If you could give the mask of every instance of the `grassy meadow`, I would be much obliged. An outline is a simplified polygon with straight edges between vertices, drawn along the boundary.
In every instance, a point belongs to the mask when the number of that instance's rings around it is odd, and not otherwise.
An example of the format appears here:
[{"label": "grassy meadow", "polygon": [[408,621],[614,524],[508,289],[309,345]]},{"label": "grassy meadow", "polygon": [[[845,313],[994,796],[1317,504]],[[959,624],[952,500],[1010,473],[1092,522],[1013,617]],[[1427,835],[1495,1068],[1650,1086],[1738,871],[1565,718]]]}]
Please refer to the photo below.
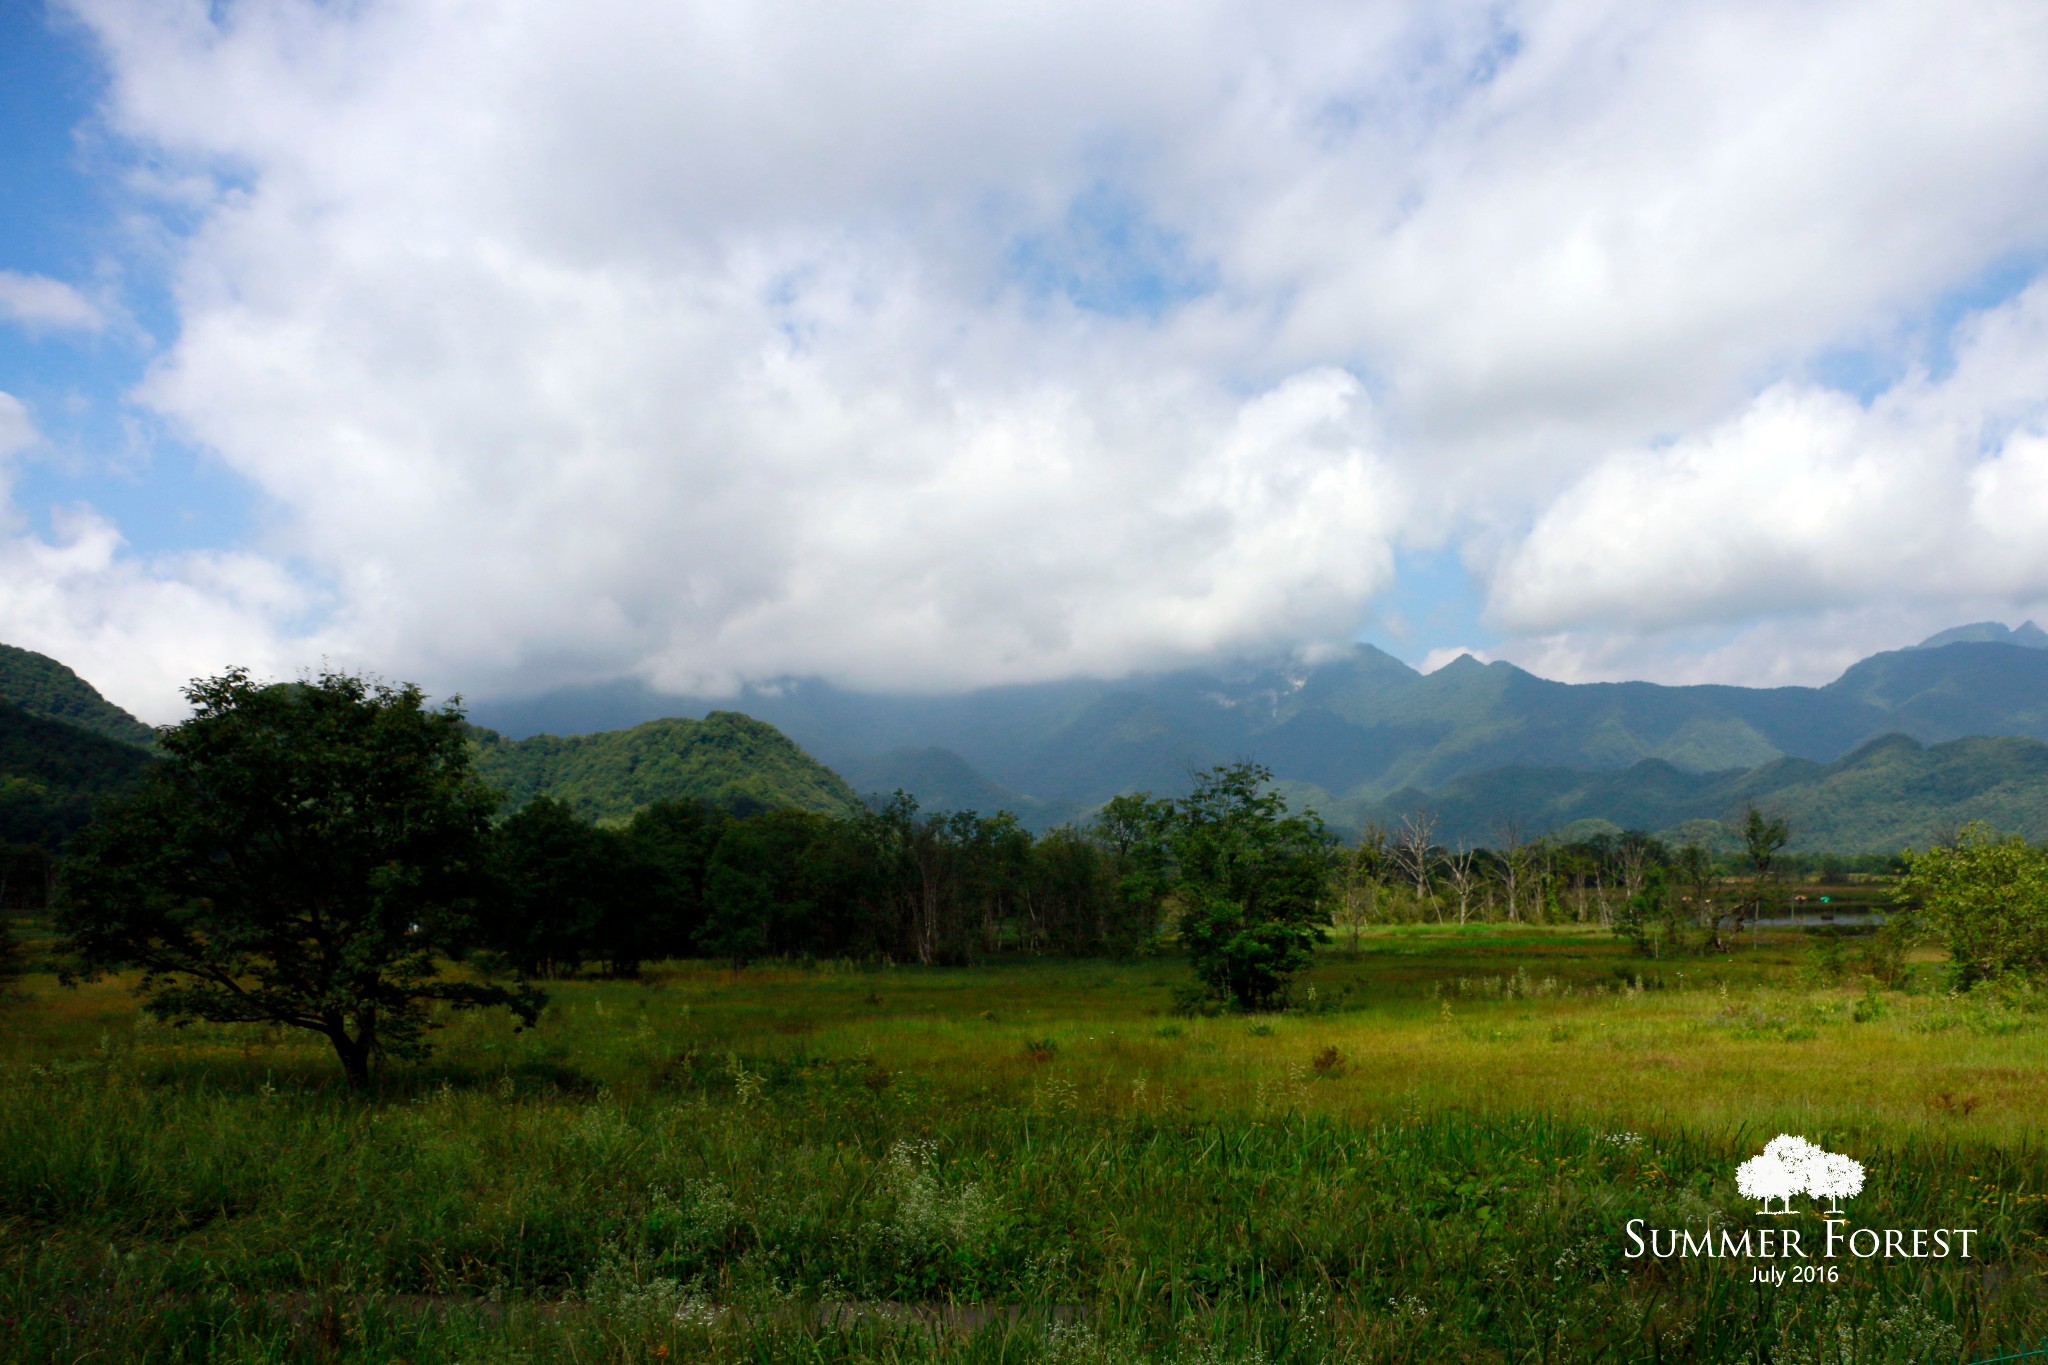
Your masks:
[{"label": "grassy meadow", "polygon": [[[1179,1018],[1167,1008],[1183,962],[1042,962],[960,969],[660,965],[637,981],[561,980],[538,1026],[451,1015],[431,1063],[387,1071],[373,1099],[350,1097],[326,1045],[274,1030],[152,1026],[117,982],[69,990],[33,972],[0,1015],[0,1361],[988,1361],[1902,1361],[1978,1359],[2048,1339],[2048,1172],[2039,1127],[2048,1106],[2048,1003],[2025,995],[1947,995],[1924,963],[1904,990],[1875,991],[1846,956],[1781,930],[1723,956],[1642,961],[1601,931],[1493,925],[1383,927],[1326,948],[1283,1015]],[[1762,1226],[1733,1169],[1781,1130],[1858,1157],[1869,1181],[1846,1215],[1856,1226],[1976,1227],[1970,1261],[1843,1260],[1835,1283],[1755,1283],[1749,1261],[1628,1259],[1624,1224]],[[1820,1236],[1816,1213],[1786,1222]]]}]

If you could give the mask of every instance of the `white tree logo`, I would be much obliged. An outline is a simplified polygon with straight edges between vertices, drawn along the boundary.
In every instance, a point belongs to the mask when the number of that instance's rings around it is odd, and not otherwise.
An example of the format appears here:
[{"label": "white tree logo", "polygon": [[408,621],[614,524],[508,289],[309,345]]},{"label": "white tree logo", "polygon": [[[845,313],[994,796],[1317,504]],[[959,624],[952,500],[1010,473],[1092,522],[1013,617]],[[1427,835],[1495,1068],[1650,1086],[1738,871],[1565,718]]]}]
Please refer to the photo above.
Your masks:
[{"label": "white tree logo", "polygon": [[[1864,1184],[1864,1170],[1860,1162],[1841,1154],[1827,1151],[1797,1136],[1782,1134],[1767,1143],[1763,1152],[1739,1165],[1736,1175],[1738,1191],[1745,1197],[1761,1200],[1760,1214],[1780,1216],[1791,1213],[1790,1197],[1801,1193],[1830,1202],[1829,1212],[1840,1213],[1840,1201],[1860,1194]],[[1779,1200],[1784,1207],[1775,1210],[1769,1207],[1772,1200]]]}]

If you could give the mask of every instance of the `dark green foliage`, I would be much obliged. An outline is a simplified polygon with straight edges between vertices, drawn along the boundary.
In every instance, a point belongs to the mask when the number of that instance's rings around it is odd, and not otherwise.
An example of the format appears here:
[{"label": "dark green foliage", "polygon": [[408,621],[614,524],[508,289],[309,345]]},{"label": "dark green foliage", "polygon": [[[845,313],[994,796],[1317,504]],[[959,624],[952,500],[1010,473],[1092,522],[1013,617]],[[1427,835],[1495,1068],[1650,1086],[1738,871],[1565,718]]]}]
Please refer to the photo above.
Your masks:
[{"label": "dark green foliage", "polygon": [[374,1059],[424,1057],[432,1005],[504,1006],[531,1020],[539,1004],[537,994],[446,978],[438,954],[467,940],[475,897],[488,888],[486,835],[496,798],[475,776],[457,709],[429,710],[418,687],[393,687],[330,671],[307,683],[263,687],[238,668],[186,688],[196,714],[161,737],[165,756],[134,793],[109,805],[80,837],[60,882],[60,924],[82,973],[141,967],[140,992],[149,1011],[165,1020],[275,1023],[315,1031],[330,1040],[352,1084],[366,1086]]},{"label": "dark green foliage", "polygon": [[0,843],[33,844],[50,850],[59,847],[90,819],[95,802],[133,787],[152,762],[150,755],[136,747],[0,702]]},{"label": "dark green foliage", "polygon": [[1175,809],[1172,802],[1142,794],[1121,794],[1104,805],[1091,828],[1096,842],[1110,854],[1106,871],[1113,883],[1114,905],[1121,919],[1129,925],[1133,947],[1143,947],[1156,933],[1163,906],[1173,884],[1172,849]]},{"label": "dark green foliage", "polygon": [[153,747],[157,732],[105,698],[67,666],[44,655],[0,643],[0,700],[41,718],[57,721],[130,746]]},{"label": "dark green foliage", "polygon": [[743,813],[789,807],[844,815],[858,805],[851,788],[772,727],[734,712],[714,712],[702,720],[662,719],[622,731],[567,737],[544,735],[514,742],[485,729],[471,730],[477,745],[477,772],[505,794],[514,809],[543,794],[564,803],[588,820],[624,820],[643,807],[665,800],[696,800]]},{"label": "dark green foliage", "polygon": [[1237,763],[1198,774],[1191,794],[1175,803],[1167,835],[1175,870],[1174,891],[1182,903],[1180,932],[1198,979],[1213,993],[1248,1009],[1270,1009],[1282,996],[1291,977],[1309,963],[1327,917],[1325,895],[1335,863],[1335,842],[1314,812],[1291,816],[1283,798],[1269,789],[1270,772],[1256,764]]},{"label": "dark green foliage", "polygon": [[497,887],[479,916],[480,942],[528,976],[572,973],[588,959],[602,960],[611,975],[632,975],[642,961],[667,949],[660,921],[651,912],[658,906],[661,871],[626,834],[584,823],[564,803],[540,796],[506,819],[492,834]]},{"label": "dark green foliage", "polygon": [[921,813],[915,800],[900,791],[881,808],[867,812],[860,821],[861,840],[870,869],[869,909],[879,951],[924,963],[961,962],[1005,948],[1019,905],[1019,892],[1027,883],[1031,838],[1010,814],[984,817],[975,812]]},{"label": "dark green foliage", "polygon": [[736,967],[766,956],[828,949],[845,938],[828,920],[840,915],[860,892],[860,867],[845,857],[851,831],[836,829],[831,819],[803,810],[773,811],[729,825],[708,862],[704,884],[705,920],[696,937],[698,947],[707,955],[728,960]]},{"label": "dark green foliage", "polygon": [[1107,838],[1100,821],[1091,832],[1063,826],[1035,840],[1020,901],[1025,947],[1073,957],[1101,953],[1119,957],[1135,956],[1153,948],[1159,933],[1166,883],[1160,869],[1163,861],[1152,846],[1123,847]]},{"label": "dark green foliage", "polygon": [[624,833],[634,856],[652,870],[653,880],[645,915],[654,926],[655,936],[666,953],[680,955],[692,950],[706,915],[704,893],[706,874],[713,854],[732,818],[717,808],[698,800],[663,800],[637,810]]},{"label": "dark green foliage", "polygon": [[789,808],[737,815],[697,801],[664,801],[643,808],[622,831],[592,825],[564,803],[541,796],[502,822],[492,834],[495,886],[465,943],[528,975],[566,975],[595,960],[624,975],[645,959],[703,954],[727,960],[736,968],[764,958],[877,958],[956,963],[1013,952],[1126,956],[1146,949],[1157,936],[1164,884],[1159,850],[1113,845],[1092,833],[1063,828],[1036,840],[1010,814],[925,813],[901,794],[883,807],[840,817]]},{"label": "dark green foliage", "polygon": [[54,859],[48,850],[38,845],[0,843],[0,913],[9,910],[40,910],[46,907],[49,887],[54,874]]}]

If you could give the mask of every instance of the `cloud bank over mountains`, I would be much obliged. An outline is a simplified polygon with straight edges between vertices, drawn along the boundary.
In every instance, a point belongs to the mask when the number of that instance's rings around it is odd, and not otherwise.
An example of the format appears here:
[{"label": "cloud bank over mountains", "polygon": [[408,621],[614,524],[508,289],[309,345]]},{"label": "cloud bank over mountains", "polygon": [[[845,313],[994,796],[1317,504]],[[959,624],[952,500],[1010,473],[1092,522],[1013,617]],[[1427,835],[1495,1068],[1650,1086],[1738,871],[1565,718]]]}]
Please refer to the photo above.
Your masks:
[{"label": "cloud bank over mountains", "polygon": [[[254,543],[156,561],[123,550],[113,524],[80,509],[47,534],[6,526],[0,637],[66,658],[145,715],[171,715],[176,681],[234,659],[285,672],[322,655],[473,692],[527,690],[627,674],[688,692],[812,672],[855,686],[942,688],[1124,670],[1352,638],[1411,552],[1454,545],[1483,587],[1498,656],[1553,675],[1803,680],[1955,620],[2030,613],[2048,599],[2048,284],[2031,284],[2048,253],[2048,23],[2032,4],[1617,5],[1067,4],[731,6],[693,4],[67,0],[107,66],[103,135],[129,152],[132,211],[163,226],[178,327],[132,401],[259,490],[263,531]],[[0,305],[54,328],[98,325],[87,292],[7,288]]]}]

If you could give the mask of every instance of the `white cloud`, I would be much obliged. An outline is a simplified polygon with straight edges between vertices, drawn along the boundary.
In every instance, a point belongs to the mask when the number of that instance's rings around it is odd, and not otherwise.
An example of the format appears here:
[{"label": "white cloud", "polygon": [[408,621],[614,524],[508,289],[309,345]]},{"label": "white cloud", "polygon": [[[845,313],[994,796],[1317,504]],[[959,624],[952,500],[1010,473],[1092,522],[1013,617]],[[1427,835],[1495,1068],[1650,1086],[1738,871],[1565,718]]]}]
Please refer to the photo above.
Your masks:
[{"label": "white cloud", "polygon": [[1394,547],[1457,541],[1495,566],[1494,611],[1524,645],[1592,659],[1769,611],[1835,630],[1880,593],[1939,605],[2040,592],[2043,458],[2029,414],[2047,391],[2018,306],[1981,321],[1954,376],[1917,376],[1869,409],[1798,379],[1815,352],[1854,345],[1899,355],[1943,296],[2048,237],[2048,38],[2029,4],[1527,4],[1395,7],[1016,3],[786,7],[404,0],[335,8],[302,0],[71,0],[103,45],[112,78],[108,119],[197,218],[176,284],[180,334],[138,396],[250,480],[281,512],[266,552],[332,593],[317,643],[395,673],[479,691],[631,672],[679,688],[808,671],[875,685],[943,686],[1102,671],[1348,634],[1391,578]]},{"label": "white cloud", "polygon": [[70,286],[47,277],[0,270],[0,318],[17,323],[33,331],[60,329],[95,331],[104,326],[105,319],[100,309]]},{"label": "white cloud", "polygon": [[244,663],[261,676],[296,677],[301,660],[278,647],[278,622],[304,606],[303,594],[265,560],[239,554],[194,554],[149,563],[125,552],[119,533],[101,517],[76,509],[56,512],[52,538],[21,531],[0,538],[0,615],[7,643],[45,653],[68,664],[102,691],[154,724],[175,721],[187,713],[177,690],[194,677],[217,675],[228,662]]},{"label": "white cloud", "polygon": [[1938,608],[1992,595],[2014,602],[2048,598],[2048,436],[2048,285],[2037,285],[1981,318],[1960,337],[1953,372],[1938,378],[1916,373],[1865,406],[1840,393],[1801,384],[1776,384],[1727,421],[1662,448],[1620,452],[1602,461],[1546,508],[1527,538],[1502,559],[1494,578],[1493,610],[1507,627],[1529,635],[1604,625],[1651,630],[1735,623],[1786,611],[1843,612],[1871,602]]}]

